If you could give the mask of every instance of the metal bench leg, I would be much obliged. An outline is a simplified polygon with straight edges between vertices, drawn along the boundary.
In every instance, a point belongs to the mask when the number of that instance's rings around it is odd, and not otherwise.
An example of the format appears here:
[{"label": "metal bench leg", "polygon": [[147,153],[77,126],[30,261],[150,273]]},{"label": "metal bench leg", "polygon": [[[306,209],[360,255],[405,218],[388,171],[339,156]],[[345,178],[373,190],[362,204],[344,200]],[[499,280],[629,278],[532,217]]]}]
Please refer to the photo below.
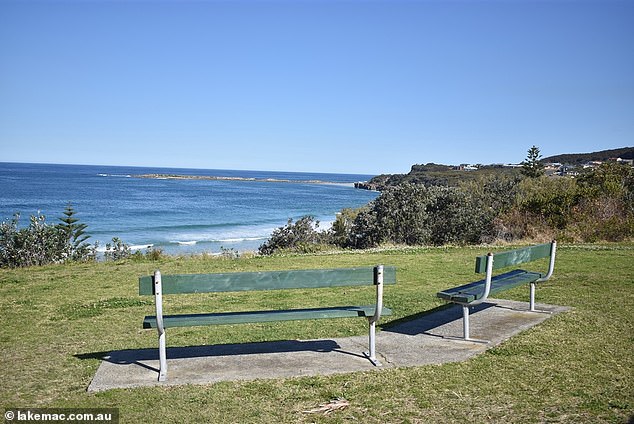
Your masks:
[{"label": "metal bench leg", "polygon": [[159,361],[160,367],[158,381],[166,381],[167,375],[167,371],[166,348],[166,337],[164,329],[163,332],[159,334]]},{"label": "metal bench leg", "polygon": [[469,340],[470,336],[469,332],[470,328],[469,323],[469,307],[466,305],[462,305],[463,313],[463,332],[464,338],[465,340]]},{"label": "metal bench leg", "polygon": [[536,283],[538,282],[531,282],[530,285],[530,290],[529,311],[532,312],[548,314],[552,314],[552,312],[543,310],[537,310],[535,307],[535,297]]},{"label": "metal bench leg", "polygon": [[369,323],[369,352],[364,352],[364,356],[375,366],[383,366],[380,362],[376,357],[376,347],[375,349],[376,341],[376,322],[373,322],[370,318]]},{"label": "metal bench leg", "polygon": [[464,340],[466,341],[480,343],[488,344],[490,341],[484,340],[471,338],[470,335],[469,311],[469,305],[462,305],[463,313],[463,330]]}]

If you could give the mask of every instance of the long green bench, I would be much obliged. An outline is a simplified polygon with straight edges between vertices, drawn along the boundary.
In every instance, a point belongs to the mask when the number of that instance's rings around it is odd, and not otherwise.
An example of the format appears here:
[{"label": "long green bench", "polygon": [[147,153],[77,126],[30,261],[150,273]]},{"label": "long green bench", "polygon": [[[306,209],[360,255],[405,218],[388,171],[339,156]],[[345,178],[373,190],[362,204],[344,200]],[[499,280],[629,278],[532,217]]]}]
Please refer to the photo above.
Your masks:
[{"label": "long green bench", "polygon": [[[476,258],[475,267],[475,273],[486,274],[485,279],[438,292],[437,297],[450,302],[462,305],[463,313],[463,339],[471,341],[481,341],[470,337],[469,330],[469,308],[485,302],[490,295],[525,284],[530,284],[530,290],[529,311],[534,312],[540,312],[535,309],[535,290],[536,284],[547,280],[552,276],[554,269],[556,249],[556,240],[551,243],[542,244],[495,254],[491,253]],[[540,259],[550,257],[549,266],[547,274],[517,269],[493,276],[493,271]]]},{"label": "long green bench", "polygon": [[[151,295],[155,296],[156,315],[144,317],[143,328],[157,328],[159,337],[159,381],[166,381],[167,375],[166,339],[165,329],[171,327],[198,326],[268,322],[275,321],[363,317],[369,320],[369,352],[363,353],[375,365],[381,365],[376,358],[375,343],[375,330],[377,321],[384,315],[391,315],[392,311],[383,306],[383,284],[396,284],[396,268],[379,265],[375,267],[254,272],[199,274],[162,275],[158,270],[152,275],[139,278],[139,295]],[[230,292],[243,291],[301,289],[374,285],[376,289],[376,301],[374,305],[356,306],[334,306],[306,309],[276,310],[237,312],[214,312],[201,314],[163,315],[163,295],[194,293]]]}]

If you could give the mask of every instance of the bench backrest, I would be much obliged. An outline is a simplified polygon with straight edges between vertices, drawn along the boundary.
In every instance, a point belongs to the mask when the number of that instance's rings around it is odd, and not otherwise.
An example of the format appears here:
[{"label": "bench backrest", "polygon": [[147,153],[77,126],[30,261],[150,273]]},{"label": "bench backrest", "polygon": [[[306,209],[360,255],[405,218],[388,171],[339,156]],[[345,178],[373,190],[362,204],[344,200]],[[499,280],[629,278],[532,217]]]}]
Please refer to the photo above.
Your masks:
[{"label": "bench backrest", "polygon": [[[552,243],[542,244],[500,253],[498,253],[493,255],[493,270],[507,267],[544,258],[551,256]],[[486,273],[487,255],[476,257],[475,270],[476,273]]]},{"label": "bench backrest", "polygon": [[[199,293],[216,292],[244,291],[328,287],[374,285],[374,267],[358,268],[323,269],[252,272],[201,274],[184,274],[162,275],[161,278],[163,294]],[[139,277],[139,295],[154,295],[154,275]],[[396,267],[384,266],[383,284],[396,284]]]}]

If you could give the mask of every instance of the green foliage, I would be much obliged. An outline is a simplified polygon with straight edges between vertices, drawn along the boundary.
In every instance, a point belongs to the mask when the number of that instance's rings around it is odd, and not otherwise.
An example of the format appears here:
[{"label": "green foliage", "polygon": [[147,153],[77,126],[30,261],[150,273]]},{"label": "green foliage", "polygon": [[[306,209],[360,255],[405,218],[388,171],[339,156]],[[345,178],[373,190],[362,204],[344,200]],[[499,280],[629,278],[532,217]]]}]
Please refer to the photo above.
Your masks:
[{"label": "green foliage", "polygon": [[543,177],[527,179],[521,182],[517,199],[517,206],[520,211],[527,212],[545,219],[553,228],[560,229],[565,228],[569,221],[572,209],[578,201],[577,185],[574,179],[564,178],[554,178]]},{"label": "green foliage", "polygon": [[22,267],[55,263],[66,261],[87,261],[96,259],[96,248],[85,241],[90,237],[85,234],[86,225],[78,223],[73,206],[69,203],[63,213],[63,217],[59,219],[60,223],[53,225],[47,224],[45,216],[41,214],[31,216],[28,227],[19,228],[19,220],[20,216],[17,212],[11,221],[0,224],[0,267]]},{"label": "green foliage", "polygon": [[540,162],[541,156],[539,148],[533,145],[528,151],[527,158],[521,163],[522,167],[522,174],[530,178],[537,178],[543,175],[544,171],[544,165]]},{"label": "green foliage", "polygon": [[337,246],[345,247],[349,247],[349,240],[352,229],[353,229],[355,220],[361,211],[363,209],[356,209],[346,208],[336,215],[336,218],[330,230],[330,241]]},{"label": "green foliage", "polygon": [[128,258],[132,255],[129,245],[125,243],[117,237],[112,237],[112,243],[106,243],[104,255],[105,260],[116,261]]},{"label": "green foliage", "polygon": [[[518,175],[493,175],[464,181],[456,187],[404,183],[384,189],[381,195],[364,207],[356,210],[345,209],[340,212],[327,234],[317,232],[310,217],[303,218],[294,224],[290,220],[287,226],[276,230],[272,238],[260,248],[260,253],[266,255],[282,249],[305,252],[316,251],[326,243],[345,248],[370,248],[386,244],[411,245],[474,244],[499,240],[510,242],[521,240],[548,241],[554,238],[576,242],[621,241],[634,237],[634,168],[613,163],[604,165],[588,172],[578,179],[554,177],[523,178]],[[534,159],[539,157],[538,149],[531,152]]]},{"label": "green foliage", "polygon": [[570,222],[564,234],[565,238],[572,241],[622,241],[634,236],[634,168],[613,162],[603,164],[590,172],[584,174],[577,180],[578,200],[572,211]]},{"label": "green foliage", "polygon": [[68,251],[67,244],[68,240],[65,233],[58,227],[49,225],[45,222],[46,218],[41,214],[30,217],[29,226],[21,229],[18,227],[20,215],[16,214],[10,222],[1,222],[0,227],[0,267],[8,267],[12,268],[55,263],[65,260]]},{"label": "green foliage", "polygon": [[479,203],[479,207],[485,210],[488,214],[495,215],[506,212],[513,207],[520,190],[519,184],[522,179],[519,175],[515,174],[508,175],[502,174],[493,174],[493,175],[463,182],[459,187],[468,193]]},{"label": "green foliage", "polygon": [[67,241],[67,258],[70,260],[83,261],[95,258],[95,247],[90,245],[86,240],[91,237],[85,234],[87,225],[82,223],[78,223],[79,219],[74,216],[76,212],[69,201],[64,212],[64,217],[60,218],[61,224],[57,224]]},{"label": "green foliage", "polygon": [[289,219],[286,226],[274,230],[269,240],[268,240],[259,247],[259,254],[268,255],[282,251],[290,251],[308,253],[320,250],[328,238],[328,234],[318,231],[319,221],[316,221],[314,217],[310,216],[304,216],[293,223],[293,219]]},{"label": "green foliage", "polygon": [[522,181],[518,186],[515,203],[511,209],[501,213],[495,219],[495,233],[498,238],[511,241],[522,239],[542,239],[557,238],[561,240],[580,242],[611,241],[622,241],[634,236],[634,169],[630,166],[613,163],[606,163],[585,173],[577,179],[541,177]]},{"label": "green foliage", "polygon": [[634,214],[629,210],[623,202],[616,198],[608,196],[600,196],[596,198],[583,198],[574,208],[570,222],[566,228],[561,234],[560,238],[567,241],[578,242],[619,241],[626,240],[634,236]]},{"label": "green foliage", "polygon": [[409,173],[405,174],[385,174],[374,177],[368,182],[368,186],[384,191],[389,187],[399,185],[404,183],[423,184],[429,186],[437,185],[446,186],[458,186],[463,183],[467,182],[499,177],[501,178],[519,176],[521,172],[515,168],[498,165],[478,165],[476,170],[458,170],[451,166],[429,163],[425,165],[413,165]]},{"label": "green foliage", "polygon": [[602,196],[606,196],[620,200],[625,208],[634,213],[634,168],[614,162],[607,162],[589,172],[582,174],[578,180],[578,184],[583,192],[584,197],[591,198],[597,198]]},{"label": "green foliage", "polygon": [[357,215],[349,236],[348,245],[358,248],[372,247],[386,243],[413,245],[441,245],[447,243],[478,243],[483,233],[491,223],[492,216],[487,218],[487,213],[480,208],[477,201],[464,190],[454,187],[426,186],[418,184],[402,184],[385,191],[364,210]]},{"label": "green foliage", "polygon": [[[147,260],[152,261],[159,261],[164,259],[169,255],[166,255],[162,249],[158,248],[149,248],[144,251],[142,250],[138,250],[133,253],[130,253],[119,259],[129,258],[135,261],[143,261]],[[112,246],[110,246],[110,250],[112,250]],[[127,246],[124,242],[123,245]],[[119,240],[118,243],[122,243]]]}]

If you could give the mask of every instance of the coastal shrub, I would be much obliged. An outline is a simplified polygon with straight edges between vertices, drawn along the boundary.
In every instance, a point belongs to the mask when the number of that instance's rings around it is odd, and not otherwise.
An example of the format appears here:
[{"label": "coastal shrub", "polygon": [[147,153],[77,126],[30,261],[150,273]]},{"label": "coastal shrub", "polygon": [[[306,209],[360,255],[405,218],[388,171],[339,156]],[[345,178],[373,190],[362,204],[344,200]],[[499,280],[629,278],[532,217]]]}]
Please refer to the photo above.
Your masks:
[{"label": "coastal shrub", "polygon": [[45,216],[39,213],[30,217],[28,226],[24,228],[19,227],[20,214],[16,213],[11,221],[0,223],[0,267],[21,267],[37,265],[42,265],[67,261],[81,261],[94,260],[96,256],[96,247],[86,242],[89,236],[85,234],[86,225],[78,223],[73,206],[69,203],[63,213],[63,217],[59,219],[60,223],[53,225],[47,224]]},{"label": "coastal shrub", "polygon": [[68,241],[67,234],[58,226],[47,224],[45,216],[41,214],[31,216],[28,227],[19,229],[19,221],[20,215],[16,213],[11,221],[0,223],[0,267],[8,267],[12,268],[55,263],[67,259]]},{"label": "coastal shrub", "polygon": [[467,192],[458,188],[444,187],[435,187],[429,209],[430,244],[443,245],[448,243],[457,244],[476,244],[481,242],[483,235],[488,233],[493,217],[486,209],[480,207],[478,200]]},{"label": "coastal shrub", "polygon": [[537,178],[526,178],[520,184],[516,205],[520,212],[529,213],[544,219],[553,229],[564,229],[569,222],[572,216],[572,208],[578,203],[579,199],[576,180],[568,178],[553,178],[544,176]]},{"label": "coastal shrub", "polygon": [[428,186],[407,183],[389,188],[357,215],[350,236],[349,245],[358,248],[367,248],[386,243],[413,245],[456,243],[460,244],[478,243],[491,226],[493,215],[482,208],[477,199],[459,187]]},{"label": "coastal shrub", "polygon": [[589,172],[583,174],[578,178],[577,183],[582,197],[588,199],[596,199],[600,197],[608,197],[614,199],[618,199],[623,205],[627,214],[634,214],[634,168],[614,162],[608,162],[603,164]]},{"label": "coastal shrub", "polygon": [[282,251],[290,251],[304,253],[309,253],[321,250],[328,241],[328,233],[318,231],[319,223],[313,216],[305,216],[294,222],[290,218],[286,225],[274,230],[270,238],[259,247],[259,253],[263,255],[268,255]]},{"label": "coastal shrub", "polygon": [[567,241],[576,242],[586,242],[609,241],[616,242],[626,240],[634,236],[634,214],[628,212],[627,204],[620,199],[604,195],[593,199],[587,198],[582,199],[578,205],[573,209],[571,222],[562,233],[560,238]]},{"label": "coastal shrub", "polygon": [[511,242],[522,240],[536,242],[546,242],[551,240],[557,238],[556,232],[547,222],[543,216],[534,214],[526,211],[522,211],[517,208],[513,208],[495,217],[492,222],[492,232],[488,242],[502,241]]},{"label": "coastal shrub", "polygon": [[634,237],[634,169],[630,166],[614,163],[605,163],[598,167],[587,171],[575,179],[554,177],[527,178],[518,185],[515,194],[516,200],[511,208],[498,214],[494,221],[494,238],[510,241],[525,239],[536,240],[544,240],[555,238],[565,241],[577,242],[622,241]]},{"label": "coastal shrub", "polygon": [[116,261],[128,258],[132,255],[131,251],[130,246],[117,237],[113,237],[111,243],[107,243],[105,247],[104,256],[104,260]]},{"label": "coastal shrub", "polygon": [[428,227],[424,224],[427,219],[427,210],[429,189],[423,185],[406,183],[387,189],[378,197],[370,203],[368,208],[360,212],[356,218],[351,233],[350,244],[357,248],[369,248],[385,243],[408,244],[408,245],[423,244],[429,237]]},{"label": "coastal shrub", "polygon": [[221,250],[220,257],[224,259],[236,259],[240,258],[240,252],[237,250],[233,248],[226,248],[222,245],[220,249]]},{"label": "coastal shrub", "polygon": [[355,220],[363,208],[356,209],[346,208],[336,214],[336,218],[329,231],[329,241],[335,245],[343,248],[350,247],[350,238],[352,230],[353,229]]},{"label": "coastal shrub", "polygon": [[520,188],[519,184],[523,178],[519,175],[494,175],[489,177],[466,181],[459,185],[462,190],[467,192],[479,203],[480,207],[486,209],[489,214],[496,215],[509,211],[515,205]]},{"label": "coastal shrub", "polygon": [[161,260],[166,259],[167,255],[161,248],[149,248],[145,250],[138,250],[133,253],[130,253],[129,257],[135,261],[147,261],[145,260],[153,261],[157,261]]}]

